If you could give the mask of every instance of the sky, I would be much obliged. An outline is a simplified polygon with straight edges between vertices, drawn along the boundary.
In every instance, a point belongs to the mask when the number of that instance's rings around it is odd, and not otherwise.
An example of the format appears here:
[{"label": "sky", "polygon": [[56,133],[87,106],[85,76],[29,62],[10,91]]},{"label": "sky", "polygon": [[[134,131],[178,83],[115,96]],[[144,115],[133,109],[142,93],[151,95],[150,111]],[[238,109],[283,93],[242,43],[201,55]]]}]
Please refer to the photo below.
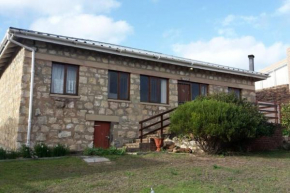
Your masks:
[{"label": "sky", "polygon": [[255,70],[257,71],[273,63],[286,58],[286,50],[290,45],[290,0],[203,0],[81,0],[0,0],[0,36],[4,37],[5,33],[9,27],[14,27],[39,31],[100,41],[173,55],[208,62],[240,68],[248,70],[248,54],[255,54]]}]

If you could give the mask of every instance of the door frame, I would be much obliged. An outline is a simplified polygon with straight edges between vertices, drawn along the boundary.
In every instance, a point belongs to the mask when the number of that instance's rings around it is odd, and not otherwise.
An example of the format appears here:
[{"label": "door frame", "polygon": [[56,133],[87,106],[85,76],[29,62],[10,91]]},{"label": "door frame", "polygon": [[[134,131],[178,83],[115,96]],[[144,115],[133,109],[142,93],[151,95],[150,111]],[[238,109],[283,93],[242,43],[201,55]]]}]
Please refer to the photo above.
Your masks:
[{"label": "door frame", "polygon": [[94,121],[94,131],[93,138],[94,136],[93,143],[94,148],[95,146],[95,138],[96,132],[95,134],[96,130],[96,126],[98,126],[98,123],[108,123],[109,125],[109,133],[108,137],[109,135],[108,143],[108,147],[109,149],[112,140],[112,136],[111,132],[112,122],[104,121]]},{"label": "door frame", "polygon": [[185,102],[187,101],[185,101],[182,103],[181,103],[180,103],[179,98],[179,85],[184,84],[184,85],[188,85],[189,87],[189,98],[190,100],[188,101],[191,101],[191,96],[192,98],[191,94],[192,96],[191,90],[191,86],[190,82],[182,81],[178,81],[178,86],[177,84],[178,88],[178,104],[184,104],[183,103]]}]

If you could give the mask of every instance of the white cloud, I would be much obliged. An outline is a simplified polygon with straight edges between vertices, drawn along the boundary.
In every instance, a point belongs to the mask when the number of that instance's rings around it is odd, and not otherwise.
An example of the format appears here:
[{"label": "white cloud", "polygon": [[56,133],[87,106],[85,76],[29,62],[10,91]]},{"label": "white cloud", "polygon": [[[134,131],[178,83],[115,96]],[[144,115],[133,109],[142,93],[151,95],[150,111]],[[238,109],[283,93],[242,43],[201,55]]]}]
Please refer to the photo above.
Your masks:
[{"label": "white cloud", "polygon": [[7,17],[14,17],[18,20],[30,21],[30,29],[44,32],[89,39],[102,41],[112,43],[120,43],[125,40],[127,36],[133,32],[133,27],[125,21],[121,20],[114,20],[113,18],[103,15],[108,13],[117,8],[122,4],[116,0],[0,0],[0,15]]},{"label": "white cloud", "polygon": [[236,36],[237,35],[235,30],[232,28],[220,28],[218,31],[218,32],[220,35],[231,36]]},{"label": "white cloud", "polygon": [[126,21],[116,21],[106,16],[101,15],[83,14],[73,14],[75,15],[55,16],[47,17],[38,19],[32,23],[31,28],[32,30],[41,31],[63,35],[89,39],[107,42],[112,43],[119,43],[123,41],[127,36],[133,32],[133,27],[129,25]]},{"label": "white cloud", "polygon": [[250,36],[246,36],[238,38],[227,38],[220,36],[222,37],[215,37],[208,41],[200,41],[192,42],[188,44],[177,44],[173,45],[173,49],[175,53],[184,57],[218,64],[229,66],[236,67],[243,69],[248,69],[248,54],[255,54],[255,71],[259,70],[265,67],[286,57],[286,50],[289,45],[286,45],[280,42],[277,42],[269,46],[264,45],[262,42],[257,41],[254,37]]},{"label": "white cloud", "polygon": [[262,13],[256,16],[251,16],[237,15],[233,15],[231,14],[225,17],[221,22],[221,24],[223,27],[236,26],[246,25],[247,24],[252,26],[256,28],[263,28],[267,26],[267,21],[269,18],[269,17],[266,13]]},{"label": "white cloud", "polygon": [[277,12],[281,14],[289,14],[290,12],[290,0],[285,0],[282,6],[277,9]]},{"label": "white cloud", "polygon": [[223,19],[222,24],[223,26],[227,26],[231,24],[236,18],[237,17],[233,15],[229,15]]},{"label": "white cloud", "polygon": [[165,30],[167,31],[163,32],[162,36],[163,38],[167,38],[174,39],[179,37],[181,32],[179,29],[168,29],[170,30]]},{"label": "white cloud", "polygon": [[[82,13],[84,12],[93,14],[103,13],[107,13],[111,11],[111,10],[120,6],[119,2],[115,0],[0,0],[0,15],[6,15],[15,17],[29,14],[42,15],[53,15],[57,14],[58,15],[72,13]],[[13,14],[10,13],[13,12]]]}]

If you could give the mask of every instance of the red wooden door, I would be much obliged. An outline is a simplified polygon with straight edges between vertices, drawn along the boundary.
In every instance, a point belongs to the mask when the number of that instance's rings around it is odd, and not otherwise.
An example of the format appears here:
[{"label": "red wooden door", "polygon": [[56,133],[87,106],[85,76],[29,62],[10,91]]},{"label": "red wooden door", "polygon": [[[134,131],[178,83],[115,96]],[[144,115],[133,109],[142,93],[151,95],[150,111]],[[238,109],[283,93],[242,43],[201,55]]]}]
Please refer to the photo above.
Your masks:
[{"label": "red wooden door", "polygon": [[187,101],[190,101],[191,100],[190,89],[190,84],[182,83],[178,83],[178,100],[179,104],[181,104]]},{"label": "red wooden door", "polygon": [[107,148],[109,148],[110,144],[110,122],[95,122],[94,131],[94,147],[98,147],[106,149]]}]

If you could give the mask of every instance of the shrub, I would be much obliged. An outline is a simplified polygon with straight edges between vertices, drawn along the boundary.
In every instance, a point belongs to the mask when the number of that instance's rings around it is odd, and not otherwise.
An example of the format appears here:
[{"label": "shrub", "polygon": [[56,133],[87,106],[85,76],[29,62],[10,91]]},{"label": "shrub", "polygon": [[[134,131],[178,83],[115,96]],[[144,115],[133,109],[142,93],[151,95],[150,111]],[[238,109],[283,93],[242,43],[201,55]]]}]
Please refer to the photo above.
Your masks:
[{"label": "shrub", "polygon": [[0,161],[2,159],[6,159],[7,153],[3,148],[0,148]]},{"label": "shrub", "polygon": [[118,149],[115,147],[111,147],[107,149],[99,148],[86,148],[84,151],[84,155],[100,155],[98,156],[107,155],[124,155],[126,151],[125,150],[124,148],[120,149]]},{"label": "shrub", "polygon": [[6,158],[9,159],[15,159],[20,157],[20,153],[17,151],[12,151],[14,150],[7,152]]},{"label": "shrub", "polygon": [[258,111],[257,107],[253,106],[251,103],[244,100],[237,99],[233,94],[219,94],[205,97],[200,97],[195,100],[179,106],[172,114],[170,119],[171,123],[170,130],[177,134],[186,135],[192,134],[200,147],[205,151],[211,153],[220,153],[223,151],[230,149],[239,149],[244,148],[246,143],[251,139],[261,136],[274,134],[274,126],[267,123],[266,119],[263,114]]},{"label": "shrub", "polygon": [[283,130],[283,135],[286,136],[290,136],[290,103],[286,103],[288,104],[282,104],[281,109],[281,113],[282,117],[281,119],[282,125],[286,128],[284,129]]},{"label": "shrub", "polygon": [[69,149],[63,145],[61,144],[57,144],[56,146],[52,148],[52,156],[58,157],[60,156],[64,156],[69,154]]},{"label": "shrub", "polygon": [[32,158],[33,156],[33,152],[31,148],[26,146],[27,145],[22,145],[22,147],[20,149],[20,155],[24,158]]},{"label": "shrub", "polygon": [[36,155],[36,156],[41,157],[50,157],[51,155],[51,150],[48,146],[43,143],[39,143],[41,144],[36,144],[34,147],[34,151]]}]

